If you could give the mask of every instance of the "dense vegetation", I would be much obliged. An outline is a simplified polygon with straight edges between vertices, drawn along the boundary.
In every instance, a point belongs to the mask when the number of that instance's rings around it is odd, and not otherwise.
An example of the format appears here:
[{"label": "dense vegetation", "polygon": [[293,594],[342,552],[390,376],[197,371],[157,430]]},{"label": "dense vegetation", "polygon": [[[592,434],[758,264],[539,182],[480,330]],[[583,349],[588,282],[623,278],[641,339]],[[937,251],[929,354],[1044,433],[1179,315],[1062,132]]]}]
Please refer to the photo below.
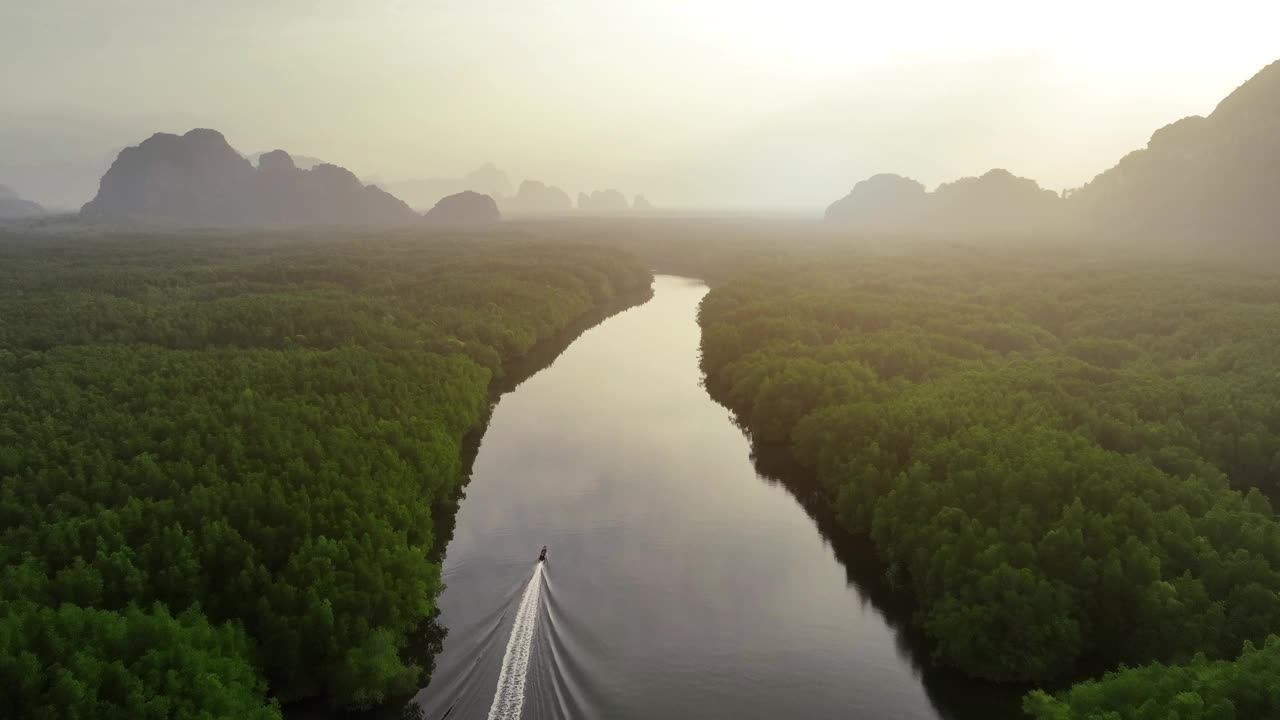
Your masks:
[{"label": "dense vegetation", "polygon": [[[935,643],[937,658],[974,676],[999,681],[1047,681],[1087,667],[1237,656],[1247,641],[1261,646],[1280,625],[1280,533],[1268,496],[1276,496],[1280,459],[1280,278],[1246,270],[1045,253],[939,250],[891,258],[783,263],[713,290],[702,306],[703,361],[713,393],[733,408],[758,443],[785,443],[817,476],[845,528],[871,535],[897,583],[914,593],[921,625]],[[1280,713],[1280,698],[1272,694],[1268,708]]]},{"label": "dense vegetation", "polygon": [[411,651],[441,589],[439,566],[428,559],[433,548],[432,507],[453,497],[462,478],[461,441],[487,414],[489,381],[508,363],[584,314],[649,286],[649,272],[623,254],[600,248],[467,237],[277,235],[261,237],[206,234],[133,238],[0,237],[0,716],[139,718],[278,717],[278,701],[322,694],[341,706],[361,706],[419,688],[424,668]]},{"label": "dense vegetation", "polygon": [[1272,637],[1261,650],[1247,642],[1242,654],[1234,661],[1210,661],[1200,654],[1186,665],[1170,666],[1159,663],[1107,674],[1102,680],[1080,683],[1057,699],[1037,690],[1025,702],[1026,711],[1038,720],[1248,720],[1275,716],[1280,703],[1280,638]]}]

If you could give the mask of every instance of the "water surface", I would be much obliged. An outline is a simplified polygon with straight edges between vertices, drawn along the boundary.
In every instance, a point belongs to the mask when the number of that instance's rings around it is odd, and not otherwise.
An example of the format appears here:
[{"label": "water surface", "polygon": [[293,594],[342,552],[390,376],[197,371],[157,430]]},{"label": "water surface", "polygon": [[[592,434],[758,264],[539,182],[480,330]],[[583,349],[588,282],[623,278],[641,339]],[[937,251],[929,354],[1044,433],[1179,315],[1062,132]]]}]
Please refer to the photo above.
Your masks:
[{"label": "water surface", "polygon": [[726,409],[714,402],[700,384],[696,308],[707,289],[700,281],[659,275],[652,299],[587,331],[550,365],[501,398],[484,435],[445,556],[440,623],[449,630],[431,682],[417,697],[426,718],[488,718],[518,606],[529,585],[541,545],[549,546],[524,688],[523,718],[746,718],[817,717],[918,719],[1009,716],[1012,697],[925,667],[917,641],[904,631],[906,612],[878,580],[882,571],[867,545],[833,531],[802,489],[763,477],[752,459],[751,446]]}]

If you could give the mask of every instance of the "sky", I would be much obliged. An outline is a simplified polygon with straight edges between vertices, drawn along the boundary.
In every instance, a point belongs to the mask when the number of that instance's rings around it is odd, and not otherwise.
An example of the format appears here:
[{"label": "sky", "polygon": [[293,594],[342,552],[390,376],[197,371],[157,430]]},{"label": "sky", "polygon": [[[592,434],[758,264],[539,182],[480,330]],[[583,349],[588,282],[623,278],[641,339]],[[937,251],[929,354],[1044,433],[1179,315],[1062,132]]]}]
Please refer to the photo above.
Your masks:
[{"label": "sky", "polygon": [[669,207],[796,208],[824,206],[870,174],[896,171],[931,186],[1000,166],[1056,190],[1079,186],[1146,141],[1154,129],[1187,115],[1209,113],[1221,98],[1279,56],[1280,3],[1264,1],[1003,0],[859,2],[716,0],[347,0],[5,0],[0,7],[0,184],[6,168],[104,160],[153,133],[212,126],[245,154],[278,147],[345,166],[363,177],[385,181],[459,176],[490,160],[517,181],[531,177],[577,191],[613,187]]}]

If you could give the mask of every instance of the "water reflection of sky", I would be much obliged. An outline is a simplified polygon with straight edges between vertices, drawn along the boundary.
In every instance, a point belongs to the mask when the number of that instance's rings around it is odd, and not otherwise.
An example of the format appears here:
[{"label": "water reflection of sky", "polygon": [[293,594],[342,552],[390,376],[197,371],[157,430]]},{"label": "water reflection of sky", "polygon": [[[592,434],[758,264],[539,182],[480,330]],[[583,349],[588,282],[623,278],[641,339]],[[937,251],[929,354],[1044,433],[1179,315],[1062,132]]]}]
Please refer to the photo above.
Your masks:
[{"label": "water reflection of sky", "polygon": [[530,671],[525,717],[555,717],[571,714],[616,718],[940,717],[896,632],[873,603],[866,602],[811,518],[782,484],[761,481],[750,459],[750,446],[725,409],[712,401],[700,384],[696,307],[707,288],[686,278],[658,277],[653,299],[586,332],[550,366],[501,399],[482,442],[445,562],[447,590],[441,599],[442,622],[451,629],[432,684],[421,696],[431,718],[460,698],[449,718],[485,717],[511,618],[500,618],[525,580],[542,544],[549,545],[547,617]]}]

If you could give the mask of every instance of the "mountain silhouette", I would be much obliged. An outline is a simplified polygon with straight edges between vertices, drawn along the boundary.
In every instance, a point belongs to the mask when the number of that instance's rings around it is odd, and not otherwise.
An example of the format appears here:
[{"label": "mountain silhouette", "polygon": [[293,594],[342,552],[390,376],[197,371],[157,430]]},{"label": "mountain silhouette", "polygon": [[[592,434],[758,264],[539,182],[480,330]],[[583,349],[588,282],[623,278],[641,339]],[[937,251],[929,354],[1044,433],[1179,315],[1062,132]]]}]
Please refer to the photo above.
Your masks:
[{"label": "mountain silhouette", "polygon": [[463,177],[415,179],[386,183],[386,189],[407,201],[413,207],[422,209],[433,207],[441,198],[467,191],[472,191],[495,198],[511,195],[511,186],[507,174],[492,163],[486,163]]},{"label": "mountain silhouette", "polygon": [[257,168],[233,149],[220,132],[195,128],[181,136],[159,132],[140,144],[123,150],[102,178],[97,196],[83,207],[82,216],[88,219],[145,219],[189,225],[300,224],[401,224],[419,221],[419,216],[400,200],[374,186],[365,186],[354,174],[338,166],[322,164],[309,170],[299,169],[289,155],[280,149],[260,155]]},{"label": "mountain silhouette", "polygon": [[1094,233],[1172,239],[1236,242],[1275,241],[1280,223],[1280,115],[1280,61],[1270,64],[1220,102],[1211,115],[1185,117],[1154,132],[1145,148],[1132,152],[1083,187],[1069,193],[1070,203],[1084,228]]},{"label": "mountain silhouette", "polygon": [[425,214],[425,220],[430,223],[444,225],[478,225],[496,223],[502,218],[497,205],[492,197],[471,191],[464,191],[441,199]]},{"label": "mountain silhouette", "polygon": [[927,208],[927,191],[924,185],[912,179],[894,174],[882,173],[857,183],[847,196],[838,200],[826,209],[825,219],[829,222],[851,225],[863,229],[886,230],[899,230],[922,225]]},{"label": "mountain silhouette", "polygon": [[[322,160],[311,156],[292,154],[291,159],[296,167],[304,169],[311,169],[322,164],[327,164]],[[267,152],[259,152],[246,156],[254,165],[259,165],[262,156],[268,154]],[[281,152],[279,151],[270,151],[273,152]]]},{"label": "mountain silhouette", "polygon": [[960,233],[973,234],[1021,235],[1060,230],[1063,217],[1063,201],[1057,193],[1042,188],[1033,180],[1016,176],[1004,169],[993,169],[979,177],[968,177],[940,185],[929,197],[929,223],[935,226],[947,226]]},{"label": "mountain silhouette", "polygon": [[831,205],[826,212],[826,220],[868,231],[931,234],[1027,235],[1060,230],[1063,215],[1061,198],[1054,192],[1043,189],[1033,180],[1016,176],[1004,169],[993,169],[978,177],[967,177],[943,184],[930,193],[916,180],[892,174],[880,174],[858,183],[849,194]]},{"label": "mountain silhouette", "polygon": [[564,214],[572,210],[573,202],[569,195],[559,187],[547,185],[535,180],[523,180],[514,196],[502,198],[501,203],[504,211],[529,214]]},{"label": "mountain silhouette", "polygon": [[45,209],[37,203],[21,198],[16,192],[4,185],[0,185],[0,220],[7,219],[18,219],[42,216],[46,213]]},{"label": "mountain silhouette", "polygon": [[836,201],[826,211],[826,221],[865,230],[937,234],[1041,235],[1075,231],[1090,237],[1252,243],[1275,241],[1280,222],[1280,122],[1280,60],[1267,66],[1220,102],[1211,115],[1186,117],[1154,131],[1146,147],[1132,152],[1084,186],[1059,196],[1003,169],[941,185],[932,194],[916,181],[894,175],[878,175],[857,184],[847,196]]},{"label": "mountain silhouette", "polygon": [[610,213],[625,212],[630,209],[626,197],[619,191],[611,189],[601,191],[597,190],[588,195],[579,192],[577,205],[580,211],[596,213]]},{"label": "mountain silhouette", "polygon": [[261,155],[255,179],[257,206],[252,209],[257,221],[269,224],[337,224],[358,225],[403,224],[417,222],[418,216],[406,204],[375,186],[366,186],[348,169],[322,162],[309,170],[299,169],[287,152],[277,150]]}]

